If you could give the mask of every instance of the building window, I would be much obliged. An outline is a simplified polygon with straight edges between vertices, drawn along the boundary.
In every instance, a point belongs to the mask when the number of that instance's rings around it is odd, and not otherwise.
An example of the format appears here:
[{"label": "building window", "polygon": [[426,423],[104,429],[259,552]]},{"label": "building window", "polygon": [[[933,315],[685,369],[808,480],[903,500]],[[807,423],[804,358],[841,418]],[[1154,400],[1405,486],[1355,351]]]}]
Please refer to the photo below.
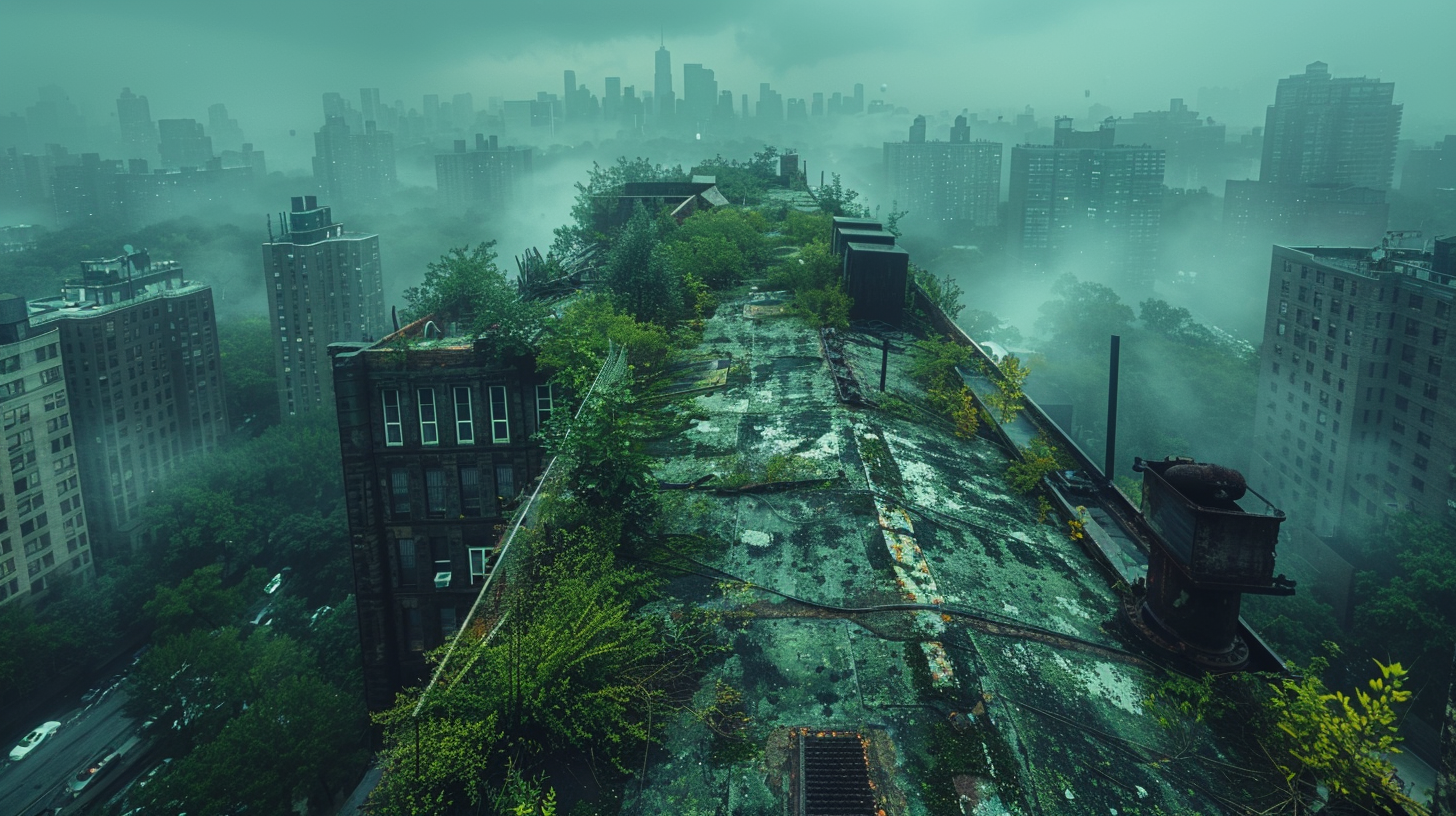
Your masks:
[{"label": "building window", "polygon": [[397,547],[399,558],[401,583],[405,585],[413,585],[416,581],[416,575],[417,569],[415,540],[411,538],[397,539]]},{"label": "building window", "polygon": [[410,651],[419,652],[424,651],[424,641],[420,610],[416,608],[406,609],[408,636],[408,646]]},{"label": "building window", "polygon": [[446,510],[446,487],[444,470],[440,468],[426,468],[424,472],[426,486],[427,514],[432,517],[444,517]]},{"label": "building window", "polygon": [[438,425],[434,390],[429,388],[417,390],[421,442],[425,445],[437,445],[439,441]]},{"label": "building window", "polygon": [[390,471],[392,515],[396,518],[408,518],[411,513],[408,471],[404,468],[394,468]]},{"label": "building window", "polygon": [[516,492],[514,481],[514,473],[512,465],[499,465],[495,467],[496,490],[498,498],[504,502],[515,498]]},{"label": "building window", "polygon": [[398,389],[384,389],[381,393],[382,398],[385,434],[385,441],[387,446],[403,446],[401,414]]},{"label": "building window", "polygon": [[554,402],[551,384],[536,385],[536,400],[537,428],[543,428],[550,418],[554,407]]},{"label": "building window", "polygon": [[454,636],[458,630],[457,615],[457,610],[453,607],[443,607],[439,609],[440,625],[442,640],[446,640]]},{"label": "building window", "polygon": [[508,414],[507,409],[506,388],[502,386],[490,386],[489,390],[490,400],[490,410],[492,437],[492,442],[497,443],[510,442]]},{"label": "building window", "polygon": [[480,517],[482,513],[482,504],[479,480],[479,469],[474,466],[461,466],[459,470],[461,511],[462,517]]},{"label": "building window", "polygon": [[468,387],[455,387],[453,390],[455,413],[457,443],[463,445],[474,444],[475,440],[474,434],[471,392]]},{"label": "building window", "polygon": [[473,547],[468,549],[470,572],[473,584],[474,579],[484,577],[487,573],[487,548],[481,547]]}]

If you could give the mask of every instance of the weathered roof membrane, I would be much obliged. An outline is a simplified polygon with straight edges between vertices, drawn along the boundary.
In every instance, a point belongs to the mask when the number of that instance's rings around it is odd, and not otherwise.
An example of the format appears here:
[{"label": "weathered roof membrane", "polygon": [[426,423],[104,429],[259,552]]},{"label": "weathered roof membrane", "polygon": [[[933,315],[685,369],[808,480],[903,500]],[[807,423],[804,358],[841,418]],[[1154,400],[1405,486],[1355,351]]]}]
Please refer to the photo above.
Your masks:
[{"label": "weathered roof membrane", "polygon": [[[692,708],[669,727],[663,746],[645,757],[642,786],[628,791],[625,813],[785,813],[797,788],[795,756],[804,733],[860,734],[878,809],[888,813],[1210,813],[1230,810],[1245,783],[1165,730],[1142,702],[1167,673],[1145,646],[1118,628],[1119,576],[1069,538],[1057,516],[1046,519],[1034,499],[1013,494],[1004,481],[1009,452],[986,438],[956,439],[948,422],[926,411],[909,421],[883,410],[841,404],[817,332],[753,305],[778,296],[759,292],[721,306],[704,333],[701,357],[734,361],[725,385],[697,398],[694,426],[660,444],[662,482],[701,485],[708,474],[749,484],[776,472],[795,487],[775,492],[684,490],[667,493],[673,537],[664,545],[691,557],[692,566],[668,593],[720,613],[735,633],[730,655],[704,676]],[[893,333],[886,380],[889,391],[916,403],[925,395],[907,373],[910,336]],[[842,362],[868,390],[879,384],[880,337],[842,345]],[[715,733],[708,712],[724,687],[737,690],[750,725],[735,736]]]}]

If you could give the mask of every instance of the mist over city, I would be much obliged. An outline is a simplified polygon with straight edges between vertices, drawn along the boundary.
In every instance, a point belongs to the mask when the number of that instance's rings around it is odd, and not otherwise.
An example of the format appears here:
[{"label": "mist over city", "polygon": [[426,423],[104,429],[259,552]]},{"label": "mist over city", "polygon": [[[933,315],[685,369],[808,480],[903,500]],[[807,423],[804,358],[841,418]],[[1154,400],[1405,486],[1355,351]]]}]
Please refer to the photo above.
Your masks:
[{"label": "mist over city", "polygon": [[0,726],[0,814],[428,814],[1456,814],[1456,249],[1455,5],[1234,2],[1190,9],[1137,0],[899,4],[630,4],[261,3],[224,9],[166,0],[6,7],[0,29],[0,409],[11,477],[0,481]]}]

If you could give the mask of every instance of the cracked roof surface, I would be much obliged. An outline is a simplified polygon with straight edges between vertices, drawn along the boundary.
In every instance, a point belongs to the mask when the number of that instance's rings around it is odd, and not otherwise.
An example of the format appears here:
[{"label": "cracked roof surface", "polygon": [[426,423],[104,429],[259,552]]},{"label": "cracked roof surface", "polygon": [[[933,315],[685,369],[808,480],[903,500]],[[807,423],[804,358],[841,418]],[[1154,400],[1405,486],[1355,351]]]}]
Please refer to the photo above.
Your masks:
[{"label": "cracked roof surface", "polygon": [[[627,795],[624,813],[785,813],[793,728],[853,731],[864,734],[880,808],[887,814],[958,813],[1222,813],[1235,788],[1174,741],[1142,702],[1165,673],[1115,623],[1120,601],[1112,576],[1069,538],[1059,516],[1045,518],[1034,497],[1015,495],[1004,480],[1009,453],[986,438],[959,439],[948,421],[922,410],[911,421],[887,410],[841,405],[817,333],[791,317],[766,317],[753,303],[773,296],[752,294],[721,306],[704,333],[701,356],[733,360],[725,386],[696,398],[693,425],[657,446],[663,482],[688,483],[715,472],[722,480],[767,481],[774,468],[800,481],[795,489],[763,493],[667,492],[671,530],[711,543],[691,554],[701,567],[668,586],[671,596],[725,613],[732,648],[703,678],[692,709],[706,711],[720,682],[739,690],[749,722],[742,743],[713,733],[707,718],[684,712],[668,729],[665,744],[645,758],[644,784]],[[880,340],[850,335],[844,346],[845,360],[872,401],[879,396]],[[913,404],[924,404],[923,388],[908,377],[910,336],[896,335],[886,374],[888,391]]]}]

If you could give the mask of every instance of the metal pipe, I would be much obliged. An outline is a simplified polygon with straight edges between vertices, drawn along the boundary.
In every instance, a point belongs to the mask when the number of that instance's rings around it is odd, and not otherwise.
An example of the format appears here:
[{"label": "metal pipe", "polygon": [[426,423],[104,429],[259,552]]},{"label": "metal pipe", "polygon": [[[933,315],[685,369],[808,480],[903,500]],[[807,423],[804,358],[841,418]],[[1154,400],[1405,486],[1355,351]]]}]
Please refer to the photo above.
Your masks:
[{"label": "metal pipe", "polygon": [[1115,463],[1120,353],[1120,336],[1111,334],[1110,354],[1105,463],[1103,475],[1109,483],[1113,481],[1115,472]]},{"label": "metal pipe", "polygon": [[883,341],[882,352],[882,365],[880,374],[879,389],[883,393],[886,389],[886,381],[888,360],[888,356],[890,348],[890,340],[886,337]]}]

